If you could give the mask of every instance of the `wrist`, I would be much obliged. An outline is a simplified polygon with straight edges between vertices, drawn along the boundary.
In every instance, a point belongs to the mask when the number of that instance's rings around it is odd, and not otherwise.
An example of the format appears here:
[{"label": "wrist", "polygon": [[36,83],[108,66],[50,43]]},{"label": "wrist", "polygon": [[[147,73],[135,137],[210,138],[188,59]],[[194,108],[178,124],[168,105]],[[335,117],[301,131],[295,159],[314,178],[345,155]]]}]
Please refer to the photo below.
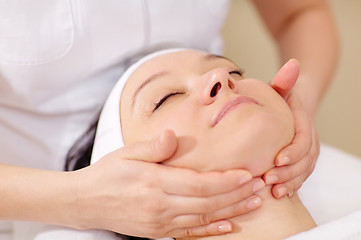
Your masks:
[{"label": "wrist", "polygon": [[294,92],[298,98],[308,116],[313,120],[314,120],[320,103],[323,95],[320,91],[318,91],[316,86],[313,86],[312,81],[310,81],[310,78],[304,75],[300,75],[296,85],[294,89]]},{"label": "wrist", "polygon": [[61,185],[57,188],[60,190],[56,192],[54,199],[56,199],[58,203],[58,210],[55,215],[56,220],[56,224],[65,226],[77,229],[85,229],[82,223],[80,207],[79,200],[79,191],[78,187],[79,171],[75,171],[71,172],[60,172]]},{"label": "wrist", "polygon": [[39,218],[34,220],[36,221],[58,225],[65,226],[73,228],[79,228],[78,225],[79,220],[77,206],[77,186],[76,182],[77,176],[74,172],[63,172],[45,171],[43,177],[45,182],[41,184],[43,188],[41,194],[39,194],[39,199],[34,201],[38,201],[39,207],[38,211],[45,214],[37,214]]},{"label": "wrist", "polygon": [[84,169],[70,172],[63,172],[64,176],[64,182],[68,187],[64,189],[63,196],[60,196],[61,200],[61,206],[60,210],[64,212],[60,213],[62,216],[60,225],[68,226],[69,227],[82,230],[89,229],[90,227],[87,220],[86,213],[87,212],[86,207],[86,202],[87,198],[83,196],[84,187],[81,183],[82,176]]},{"label": "wrist", "polygon": [[92,204],[93,194],[97,190],[94,190],[95,186],[92,185],[92,181],[89,182],[88,179],[93,180],[92,174],[91,167],[87,167],[82,169],[71,172],[66,172],[71,176],[67,179],[70,180],[71,188],[70,192],[73,197],[70,197],[65,204],[69,206],[68,208],[70,211],[67,216],[70,220],[68,226],[78,229],[83,230],[95,228],[99,228],[99,226],[95,223],[93,219],[102,218],[96,210],[96,204]]}]

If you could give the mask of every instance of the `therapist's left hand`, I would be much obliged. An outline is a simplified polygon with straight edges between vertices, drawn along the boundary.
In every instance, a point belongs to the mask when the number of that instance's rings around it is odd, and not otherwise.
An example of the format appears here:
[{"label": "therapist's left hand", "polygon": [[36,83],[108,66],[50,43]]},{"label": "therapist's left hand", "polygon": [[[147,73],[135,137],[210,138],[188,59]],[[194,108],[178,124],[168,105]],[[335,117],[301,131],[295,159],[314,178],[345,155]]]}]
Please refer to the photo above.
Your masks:
[{"label": "therapist's left hand", "polygon": [[290,196],[301,187],[304,182],[311,174],[314,170],[320,147],[318,136],[312,120],[305,111],[300,101],[292,89],[298,77],[299,71],[298,61],[294,60],[290,60],[280,70],[270,84],[286,101],[292,111],[295,123],[295,135],[293,141],[279,152],[275,159],[275,164],[276,166],[264,174],[264,179],[267,185],[275,184],[272,188],[272,193],[275,198],[280,198],[286,195]]}]

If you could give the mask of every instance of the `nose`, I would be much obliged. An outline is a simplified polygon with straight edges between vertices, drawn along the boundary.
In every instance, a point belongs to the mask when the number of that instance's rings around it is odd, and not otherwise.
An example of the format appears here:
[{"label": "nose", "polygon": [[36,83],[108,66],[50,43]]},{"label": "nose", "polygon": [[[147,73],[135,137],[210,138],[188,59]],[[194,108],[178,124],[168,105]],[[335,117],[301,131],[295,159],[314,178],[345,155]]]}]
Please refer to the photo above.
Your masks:
[{"label": "nose", "polygon": [[230,91],[236,92],[236,85],[233,78],[231,76],[226,69],[218,68],[210,71],[201,76],[201,86],[202,84],[200,91],[200,100],[202,104],[208,105],[214,102],[220,94],[225,92]]}]

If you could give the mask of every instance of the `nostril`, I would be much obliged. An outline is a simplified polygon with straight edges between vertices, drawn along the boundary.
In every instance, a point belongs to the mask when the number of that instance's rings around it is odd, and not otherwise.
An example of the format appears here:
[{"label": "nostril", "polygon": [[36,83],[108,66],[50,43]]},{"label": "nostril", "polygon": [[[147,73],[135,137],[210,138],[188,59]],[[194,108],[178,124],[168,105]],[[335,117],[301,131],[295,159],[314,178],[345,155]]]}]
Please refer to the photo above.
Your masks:
[{"label": "nostril", "polygon": [[221,87],[221,83],[219,82],[217,82],[213,87],[210,94],[210,97],[212,97],[216,96]]},{"label": "nostril", "polygon": [[231,90],[232,89],[235,87],[233,82],[229,80],[228,81],[228,86]]}]

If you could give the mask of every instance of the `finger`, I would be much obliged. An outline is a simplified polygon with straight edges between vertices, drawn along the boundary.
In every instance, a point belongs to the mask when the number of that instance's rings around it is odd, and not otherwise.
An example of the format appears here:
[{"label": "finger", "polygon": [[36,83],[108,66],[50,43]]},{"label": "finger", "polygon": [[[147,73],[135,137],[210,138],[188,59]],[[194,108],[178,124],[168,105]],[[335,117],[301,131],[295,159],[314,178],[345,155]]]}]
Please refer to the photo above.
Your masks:
[{"label": "finger", "polygon": [[161,162],[168,159],[175,153],[177,146],[177,139],[173,131],[169,130],[165,130],[162,134],[152,141],[140,142],[129,144],[120,149],[115,151],[114,154],[118,154],[119,158],[127,159],[144,161],[149,162]]},{"label": "finger", "polygon": [[187,169],[167,167],[162,170],[160,176],[163,191],[169,194],[198,197],[206,197],[231,191],[239,187],[252,179],[251,175],[248,171],[242,170],[234,170],[223,172],[210,172],[200,173]]},{"label": "finger", "polygon": [[295,135],[292,143],[284,148],[277,154],[275,162],[275,166],[282,166],[287,164],[291,164],[296,162],[303,158],[310,150],[313,144],[312,139],[312,126],[311,122],[307,116],[306,112],[303,111],[300,105],[294,97],[290,103],[292,107],[291,108],[294,116],[295,124]]},{"label": "finger", "polygon": [[[264,179],[267,185],[282,183],[286,182],[300,175],[310,171],[311,169],[312,164],[311,155],[307,155],[305,158],[291,165],[284,166],[280,167],[276,167],[271,169],[267,172],[264,175]],[[298,183],[301,184],[303,183]]]},{"label": "finger", "polygon": [[298,61],[294,59],[290,59],[289,61],[285,63],[281,69],[278,72],[275,77],[271,82],[270,84],[272,88],[276,90],[282,97],[286,97],[287,95],[291,90],[294,86],[299,75],[299,65]]},{"label": "finger", "polygon": [[312,130],[312,134],[313,150],[313,154],[314,152],[313,158],[313,162],[314,160],[313,165],[314,163],[313,168],[314,168],[318,157],[320,153],[320,144],[317,132],[315,128],[313,128]]},{"label": "finger", "polygon": [[[175,209],[176,213],[175,215],[198,214],[203,214],[210,213],[214,212],[231,205],[244,200],[248,198],[265,187],[265,184],[263,180],[259,178],[256,178],[251,181],[232,191],[210,197],[207,198],[187,197],[174,196],[169,199],[171,204],[168,206],[172,209]],[[216,219],[211,219],[211,221],[223,219],[230,216],[220,216]],[[203,225],[210,222],[200,223]]]},{"label": "finger", "polygon": [[319,154],[319,145],[316,131],[315,130],[313,136],[314,142],[313,147],[306,157],[300,161],[294,164],[287,166],[273,168],[264,174],[264,178],[267,185],[268,184],[283,183],[273,186],[272,191],[273,195],[279,197],[283,196],[286,193],[290,194],[299,189],[302,185],[305,180],[310,176],[313,171],[315,167],[317,158]]},{"label": "finger", "polygon": [[172,222],[175,226],[188,226],[193,227],[202,225],[206,225],[213,222],[223,219],[227,219],[244,214],[245,214],[258,208],[262,205],[262,200],[258,195],[254,195],[244,200],[236,203],[211,213],[198,214],[188,215],[181,215],[174,218]]},{"label": "finger", "polygon": [[278,199],[284,197],[285,195],[289,195],[290,196],[300,188],[305,180],[308,176],[305,172],[305,174],[300,175],[291,180],[288,181],[281,184],[277,184],[273,186],[271,191],[273,196]]},{"label": "finger", "polygon": [[190,237],[200,237],[205,236],[218,235],[230,232],[232,231],[232,224],[228,221],[225,220],[217,222],[211,223],[205,226],[200,226],[188,228],[183,228],[177,229],[170,231],[165,235],[177,238]]}]

